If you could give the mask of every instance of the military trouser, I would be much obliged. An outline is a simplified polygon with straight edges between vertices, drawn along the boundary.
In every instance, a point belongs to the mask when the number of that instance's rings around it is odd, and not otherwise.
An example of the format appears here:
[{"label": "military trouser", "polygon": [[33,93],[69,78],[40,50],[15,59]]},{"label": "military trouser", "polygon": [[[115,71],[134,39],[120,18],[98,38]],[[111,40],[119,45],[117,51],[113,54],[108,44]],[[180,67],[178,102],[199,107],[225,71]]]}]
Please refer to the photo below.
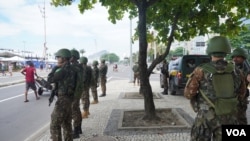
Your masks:
[{"label": "military trouser", "polygon": [[91,86],[91,92],[94,100],[97,101],[98,101],[97,87],[98,86]]},{"label": "military trouser", "polygon": [[243,101],[240,102],[237,107],[238,109],[237,117],[240,125],[247,125],[248,124],[247,119],[247,114],[246,113],[248,105],[248,97],[246,96]]},{"label": "military trouser", "polygon": [[74,97],[74,99],[72,105],[72,113],[73,127],[76,127],[81,126],[82,119],[81,115],[80,104],[80,97]]},{"label": "military trouser", "polygon": [[134,86],[137,81],[138,86],[140,84],[139,73],[134,73],[134,82],[133,80]]},{"label": "military trouser", "polygon": [[85,87],[83,90],[81,98],[83,106],[83,110],[85,111],[89,109],[90,104],[89,93],[90,88],[89,87]]},{"label": "military trouser", "polygon": [[72,119],[72,111],[71,107],[73,99],[71,98],[70,98],[64,94],[60,94],[59,92],[58,96],[58,100],[56,101],[54,109],[51,115],[50,131],[51,135],[51,139],[54,141],[62,141],[61,126],[63,129],[63,131],[64,141],[73,141],[72,134],[72,127],[71,123]]},{"label": "military trouser", "polygon": [[101,76],[100,79],[101,86],[102,94],[105,94],[106,96],[106,80],[107,82],[106,76]]},{"label": "military trouser", "polygon": [[164,90],[166,90],[167,92],[168,88],[168,79],[167,75],[164,75],[163,78],[163,82]]},{"label": "military trouser", "polygon": [[239,124],[235,115],[231,114],[220,116],[215,115],[215,113],[213,109],[208,109],[210,110],[199,110],[196,117],[193,125],[191,129],[191,141],[212,141],[210,140],[217,141],[221,141],[222,139],[222,130],[221,125],[229,124],[234,125]]}]

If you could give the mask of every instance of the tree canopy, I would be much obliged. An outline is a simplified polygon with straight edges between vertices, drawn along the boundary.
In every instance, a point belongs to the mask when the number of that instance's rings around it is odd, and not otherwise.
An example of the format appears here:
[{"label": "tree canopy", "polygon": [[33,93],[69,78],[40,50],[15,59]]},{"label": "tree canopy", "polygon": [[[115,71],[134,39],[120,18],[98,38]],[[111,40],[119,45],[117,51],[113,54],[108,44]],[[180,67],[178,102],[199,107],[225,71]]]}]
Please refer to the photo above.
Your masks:
[{"label": "tree canopy", "polygon": [[[99,2],[103,6],[107,8],[109,15],[108,20],[115,24],[117,20],[121,20],[127,12],[130,18],[138,18],[138,24],[136,34],[138,35],[139,43],[139,54],[140,82],[140,93],[144,94],[145,110],[146,115],[142,119],[158,119],[155,113],[152,91],[149,81],[149,77],[154,67],[164,59],[168,55],[171,45],[174,40],[184,41],[189,39],[198,35],[205,35],[210,33],[214,33],[227,36],[236,35],[245,28],[243,23],[244,19],[249,18],[250,10],[250,0],[184,0],[112,0],[79,0],[78,8],[82,14],[87,10],[94,8],[94,5]],[[147,59],[148,37],[150,30],[153,30],[156,41],[166,44],[166,50],[153,61],[149,67],[147,65]],[[52,3],[56,6],[70,5],[75,0],[52,0]]]}]

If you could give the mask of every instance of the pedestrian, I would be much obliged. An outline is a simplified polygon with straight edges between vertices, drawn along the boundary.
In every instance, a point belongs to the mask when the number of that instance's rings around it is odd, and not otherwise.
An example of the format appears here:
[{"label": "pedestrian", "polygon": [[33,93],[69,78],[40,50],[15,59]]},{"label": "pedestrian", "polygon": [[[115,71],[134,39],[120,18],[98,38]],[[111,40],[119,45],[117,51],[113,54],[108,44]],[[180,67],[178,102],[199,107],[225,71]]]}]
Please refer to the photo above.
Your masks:
[{"label": "pedestrian", "polygon": [[55,83],[57,86],[57,100],[55,104],[54,108],[51,114],[50,131],[51,135],[51,139],[54,141],[62,141],[61,127],[62,129],[63,127],[63,132],[64,140],[67,141],[73,141],[72,132],[72,103],[74,98],[74,94],[76,86],[76,78],[77,76],[70,64],[71,53],[70,50],[66,49],[59,49],[55,54],[55,55],[57,59],[57,64],[48,75],[48,82],[51,83]]},{"label": "pedestrian", "polygon": [[3,63],[1,63],[1,68],[2,76],[6,76],[5,70],[6,68],[5,69],[5,64]]},{"label": "pedestrian", "polygon": [[92,72],[91,91],[93,99],[94,100],[90,103],[92,104],[96,104],[98,103],[98,99],[97,88],[99,85],[99,74],[98,61],[94,60],[92,64]]},{"label": "pedestrian", "polygon": [[[249,64],[246,59],[247,59],[247,53],[244,49],[240,48],[235,48],[237,49],[234,49],[231,56],[234,63],[236,67],[242,71],[244,75],[245,79],[246,87],[248,86],[249,82],[247,79],[248,75],[250,78],[250,68]],[[247,119],[246,113],[248,105],[249,90],[247,89],[246,88],[246,93],[244,98],[242,102],[241,100],[238,106],[238,117],[239,123],[243,125],[247,125],[248,124]]]},{"label": "pedestrian", "polygon": [[239,124],[237,118],[237,105],[239,101],[238,99],[243,99],[245,94],[246,88],[244,77],[240,70],[234,67],[233,63],[228,63],[224,58],[227,54],[231,53],[231,46],[229,42],[226,37],[220,36],[215,36],[209,40],[208,46],[206,50],[207,54],[211,56],[211,62],[206,63],[202,64],[195,68],[193,72],[192,72],[184,90],[184,96],[190,100],[192,107],[197,114],[194,122],[191,129],[191,141],[222,141],[222,125],[234,125]]},{"label": "pedestrian", "polygon": [[161,72],[163,76],[163,78],[162,76],[163,80],[164,92],[163,90],[162,94],[167,95],[168,93],[168,81],[169,75],[168,66],[168,62],[164,59],[162,62]]},{"label": "pedestrian", "polygon": [[12,76],[13,70],[13,64],[11,62],[8,67],[8,71],[10,75],[11,76]]},{"label": "pedestrian", "polygon": [[36,98],[36,100],[40,100],[39,99],[37,91],[37,88],[35,84],[35,76],[38,77],[37,73],[36,72],[36,68],[34,66],[33,62],[29,61],[27,62],[27,66],[21,70],[21,72],[25,77],[26,84],[25,91],[25,101],[23,102],[29,102],[28,97],[27,99],[28,91],[30,88],[34,91]]},{"label": "pedestrian", "polygon": [[140,75],[139,71],[140,73],[139,68],[138,62],[135,62],[134,66],[132,68],[134,75],[134,81],[133,82],[135,86],[136,82],[137,82],[138,87],[140,83]]},{"label": "pedestrian", "polygon": [[78,61],[80,57],[79,52],[77,50],[73,49],[71,51],[71,57],[70,61],[72,66],[74,70],[77,74],[76,81],[76,87],[74,95],[74,98],[72,104],[72,111],[73,129],[73,139],[81,137],[78,135],[81,134],[82,134],[82,127],[81,129],[82,124],[82,120],[80,106],[80,101],[81,95],[83,91],[83,69],[82,65],[80,65]]},{"label": "pedestrian", "polygon": [[101,86],[102,94],[98,97],[102,97],[106,96],[106,89],[107,75],[108,67],[105,63],[105,59],[103,59],[102,58],[101,63],[99,67],[99,74]]},{"label": "pedestrian", "polygon": [[88,59],[84,56],[80,58],[80,64],[82,65],[83,69],[83,91],[81,97],[82,102],[83,106],[82,118],[88,118],[88,115],[90,115],[89,109],[90,103],[89,95],[91,79],[92,75],[92,69],[91,67],[87,65],[88,61]]}]

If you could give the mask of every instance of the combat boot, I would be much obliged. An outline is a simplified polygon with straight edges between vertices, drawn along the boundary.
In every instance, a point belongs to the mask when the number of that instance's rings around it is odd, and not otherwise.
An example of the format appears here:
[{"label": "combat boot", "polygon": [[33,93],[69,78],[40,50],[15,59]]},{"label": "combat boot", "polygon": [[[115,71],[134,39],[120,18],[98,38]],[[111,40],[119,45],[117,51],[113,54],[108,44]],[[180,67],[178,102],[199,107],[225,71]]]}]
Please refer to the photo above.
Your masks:
[{"label": "combat boot", "polygon": [[90,114],[88,110],[84,110],[84,112],[82,112],[82,118],[88,118],[88,114],[89,116]]},{"label": "combat boot", "polygon": [[98,97],[102,97],[106,96],[106,94],[102,94]]},{"label": "combat boot", "polygon": [[80,134],[84,133],[82,131],[81,125],[79,125],[78,128],[78,133]]},{"label": "combat boot", "polygon": [[77,127],[75,127],[73,133],[73,139],[78,138],[80,138],[79,133],[79,128]]},{"label": "combat boot", "polygon": [[98,100],[95,100],[90,103],[92,104],[97,104],[98,102]]},{"label": "combat boot", "polygon": [[163,93],[162,91],[161,93],[164,95],[168,95],[168,89],[164,89]]}]

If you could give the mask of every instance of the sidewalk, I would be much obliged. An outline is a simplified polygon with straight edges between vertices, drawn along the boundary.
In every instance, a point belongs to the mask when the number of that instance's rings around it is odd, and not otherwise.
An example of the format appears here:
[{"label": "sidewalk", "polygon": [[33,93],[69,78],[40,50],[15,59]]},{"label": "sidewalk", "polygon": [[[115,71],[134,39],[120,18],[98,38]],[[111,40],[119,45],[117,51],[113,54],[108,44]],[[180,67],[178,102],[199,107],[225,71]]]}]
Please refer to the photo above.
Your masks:
[{"label": "sidewalk", "polygon": [[[137,130],[139,131],[134,132],[130,130],[122,129],[123,131],[116,129],[117,127],[109,125],[116,122],[120,119],[120,115],[118,111],[124,109],[144,109],[144,99],[122,99],[121,94],[125,92],[138,92],[140,87],[132,85],[134,84],[129,82],[129,80],[113,80],[107,83],[107,97],[99,97],[99,104],[90,105],[90,114],[89,118],[83,120],[82,126],[83,132],[79,139],[74,139],[74,141],[146,141],[184,141],[188,140],[190,132],[181,132],[183,131],[168,133],[151,131],[149,128],[143,131]],[[160,99],[154,99],[156,109],[163,108],[180,108],[186,112],[189,113],[192,118],[194,118],[195,114],[192,110],[187,99],[180,95],[175,96],[169,95],[163,95],[159,94],[163,97]],[[49,141],[50,136],[49,129],[49,123],[39,131],[38,131],[28,138],[26,141]],[[153,92],[160,93],[162,90],[159,85],[159,81],[152,81],[151,85]],[[97,93],[100,94],[100,89]],[[92,102],[92,97],[90,97],[90,98]]]}]

